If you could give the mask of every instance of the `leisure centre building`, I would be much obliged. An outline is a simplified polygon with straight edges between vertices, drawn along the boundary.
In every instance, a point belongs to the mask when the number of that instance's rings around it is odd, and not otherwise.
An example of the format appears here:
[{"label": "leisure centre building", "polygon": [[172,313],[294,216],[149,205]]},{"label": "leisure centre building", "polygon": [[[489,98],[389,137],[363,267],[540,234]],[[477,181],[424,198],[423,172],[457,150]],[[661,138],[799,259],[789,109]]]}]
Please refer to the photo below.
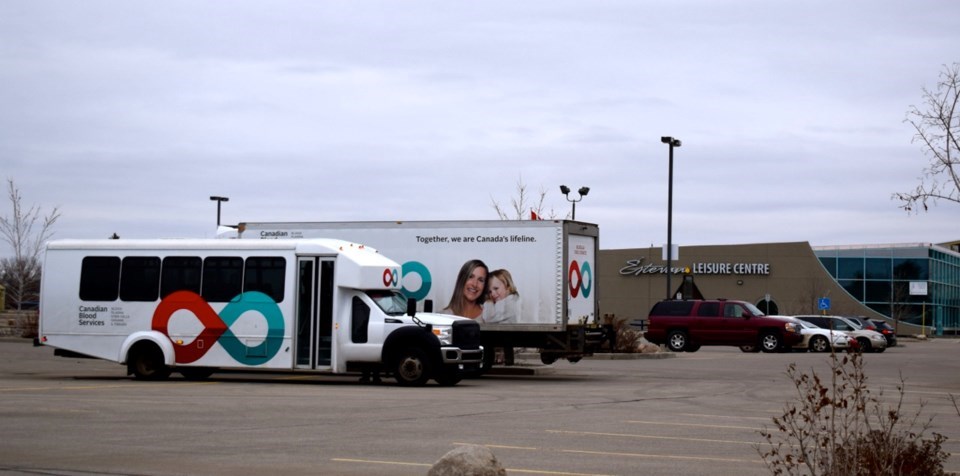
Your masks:
[{"label": "leisure centre building", "polygon": [[960,241],[940,244],[929,243],[812,247],[806,242],[681,247],[672,262],[671,289],[667,291],[666,264],[661,248],[599,250],[598,274],[600,313],[619,319],[645,319],[653,304],[669,295],[710,299],[725,298],[751,302],[770,315],[823,314],[861,316],[885,320],[896,326],[899,334],[954,335],[960,333]]}]

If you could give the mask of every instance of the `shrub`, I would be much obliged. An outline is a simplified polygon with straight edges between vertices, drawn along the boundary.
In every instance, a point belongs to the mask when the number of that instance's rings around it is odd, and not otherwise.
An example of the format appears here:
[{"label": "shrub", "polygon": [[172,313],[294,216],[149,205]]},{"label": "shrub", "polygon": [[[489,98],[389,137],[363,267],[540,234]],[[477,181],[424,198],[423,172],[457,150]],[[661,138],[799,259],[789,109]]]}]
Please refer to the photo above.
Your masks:
[{"label": "shrub", "polygon": [[629,325],[628,321],[622,320],[614,322],[614,329],[616,337],[615,345],[612,351],[619,353],[636,353],[641,352],[641,347],[643,332]]},{"label": "shrub", "polygon": [[787,404],[783,415],[773,418],[774,429],[765,428],[760,432],[766,443],[757,448],[767,467],[776,475],[852,476],[907,475],[935,476],[944,474],[943,465],[949,454],[941,449],[946,437],[933,432],[931,438],[923,438],[931,426],[931,419],[921,421],[922,403],[916,413],[906,418],[902,413],[904,381],[898,387],[899,397],[894,405],[885,404],[868,390],[862,355],[856,354],[841,357],[832,353],[830,378],[826,381],[814,372],[800,372],[794,363],[788,367],[787,373],[797,390],[798,401]]}]

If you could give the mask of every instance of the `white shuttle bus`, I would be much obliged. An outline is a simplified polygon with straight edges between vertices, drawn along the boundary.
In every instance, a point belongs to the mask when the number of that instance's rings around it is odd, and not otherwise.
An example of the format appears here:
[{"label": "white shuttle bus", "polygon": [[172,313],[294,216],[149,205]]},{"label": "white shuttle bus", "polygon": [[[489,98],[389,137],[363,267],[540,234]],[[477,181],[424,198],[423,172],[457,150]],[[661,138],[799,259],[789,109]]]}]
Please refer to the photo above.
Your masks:
[{"label": "white shuttle bus", "polygon": [[326,373],[383,372],[394,377],[400,385],[420,386],[432,378],[442,385],[456,385],[463,370],[477,368],[482,361],[479,326],[472,320],[434,313],[415,313],[416,306],[400,294],[400,265],[369,247],[346,241],[329,239],[281,240],[59,240],[48,243],[43,264],[38,343],[56,348],[55,354],[98,358],[126,365],[128,373],[139,379],[165,379],[174,371],[190,379],[204,379],[219,369],[321,372]]}]

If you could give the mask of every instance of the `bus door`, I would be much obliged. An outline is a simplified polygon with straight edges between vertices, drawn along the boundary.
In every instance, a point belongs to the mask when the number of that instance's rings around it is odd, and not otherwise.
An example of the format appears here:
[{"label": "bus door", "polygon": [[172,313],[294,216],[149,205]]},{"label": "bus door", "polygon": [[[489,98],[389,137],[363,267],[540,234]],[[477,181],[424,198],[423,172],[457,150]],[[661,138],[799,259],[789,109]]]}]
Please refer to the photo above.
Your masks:
[{"label": "bus door", "polygon": [[297,299],[295,344],[296,354],[296,368],[307,369],[323,369],[331,367],[333,325],[334,269],[335,257],[298,257]]}]

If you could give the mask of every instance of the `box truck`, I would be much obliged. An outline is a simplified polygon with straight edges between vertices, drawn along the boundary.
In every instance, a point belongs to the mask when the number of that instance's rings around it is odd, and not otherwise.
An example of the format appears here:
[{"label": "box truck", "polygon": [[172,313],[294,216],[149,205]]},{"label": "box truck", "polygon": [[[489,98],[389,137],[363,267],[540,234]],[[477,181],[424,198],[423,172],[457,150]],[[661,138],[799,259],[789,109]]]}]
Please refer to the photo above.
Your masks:
[{"label": "box truck", "polygon": [[608,327],[599,326],[596,270],[599,230],[595,224],[564,220],[496,221],[247,222],[238,224],[235,236],[243,240],[299,239],[317,237],[325,237],[364,242],[401,262],[401,288],[405,296],[417,299],[419,308],[454,314],[461,296],[459,287],[468,282],[458,276],[473,264],[481,263],[487,271],[486,291],[504,281],[493,279],[504,271],[512,283],[512,298],[495,302],[483,295],[484,314],[467,316],[481,322],[481,340],[485,351],[487,369],[492,364],[493,348],[537,348],[543,363],[551,363],[562,357],[574,362],[595,351],[607,337]]},{"label": "box truck", "polygon": [[38,344],[54,347],[57,355],[99,358],[127,365],[128,373],[139,379],[166,379],[173,370],[190,379],[206,378],[219,369],[332,373],[385,372],[402,385],[420,386],[432,378],[442,385],[455,385],[463,372],[478,369],[482,361],[478,322],[442,314],[416,313],[414,303],[400,294],[400,265],[372,248],[353,242],[327,239],[258,241],[242,240],[120,240],[61,240],[48,243],[43,261]]}]

